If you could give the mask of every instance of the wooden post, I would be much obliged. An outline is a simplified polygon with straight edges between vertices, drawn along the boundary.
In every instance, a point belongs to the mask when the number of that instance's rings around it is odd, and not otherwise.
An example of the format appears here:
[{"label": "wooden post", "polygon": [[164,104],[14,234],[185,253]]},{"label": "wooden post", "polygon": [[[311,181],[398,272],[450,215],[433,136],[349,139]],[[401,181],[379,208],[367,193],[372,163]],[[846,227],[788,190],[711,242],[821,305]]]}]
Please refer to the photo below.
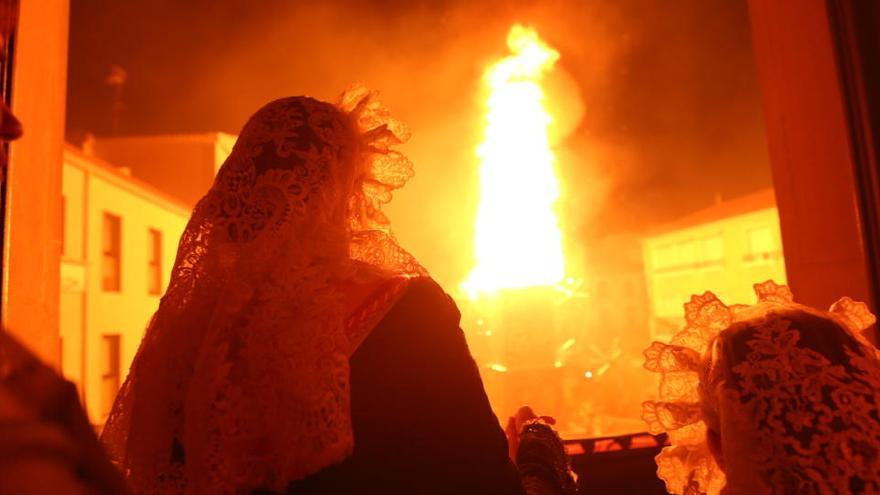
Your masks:
[{"label": "wooden post", "polygon": [[4,244],[2,303],[2,322],[5,329],[43,360],[57,368],[59,361],[59,282],[61,235],[61,169],[64,137],[69,7],[68,0],[29,0],[21,3],[13,63],[12,110],[22,122],[24,130],[22,138],[10,145],[10,162],[7,184]]},{"label": "wooden post", "polygon": [[829,4],[824,0],[749,0],[754,47],[765,115],[769,151],[778,206],[788,279],[798,302],[825,308],[839,297],[846,295],[869,303],[876,312],[876,280],[870,246],[866,244],[865,203],[861,194],[860,168],[865,166],[857,161],[848,97],[843,87],[834,29],[829,18]]}]

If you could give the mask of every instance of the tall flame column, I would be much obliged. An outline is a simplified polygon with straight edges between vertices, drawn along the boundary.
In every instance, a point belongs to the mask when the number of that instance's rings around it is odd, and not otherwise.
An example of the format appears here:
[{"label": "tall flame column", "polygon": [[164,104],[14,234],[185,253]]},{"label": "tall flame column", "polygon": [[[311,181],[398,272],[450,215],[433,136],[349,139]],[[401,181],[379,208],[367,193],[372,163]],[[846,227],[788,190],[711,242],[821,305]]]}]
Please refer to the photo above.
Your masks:
[{"label": "tall flame column", "polygon": [[563,240],[555,207],[561,193],[555,169],[555,158],[548,136],[552,118],[545,105],[543,79],[559,58],[559,53],[546,44],[533,29],[514,25],[506,40],[511,54],[488,66],[483,76],[486,93],[484,137],[477,150],[480,166],[480,200],[475,225],[474,267],[461,287],[469,299],[463,302],[467,313],[474,313],[477,328],[471,341],[486,352],[479,358],[487,391],[498,416],[512,413],[524,398],[540,410],[562,411],[561,369],[554,364],[559,337],[559,302],[566,297],[557,289],[564,279],[566,270],[563,249]]},{"label": "tall flame column", "polygon": [[463,286],[467,294],[488,293],[503,289],[553,285],[564,278],[564,261],[561,235],[554,207],[559,195],[559,186],[554,169],[554,155],[549,145],[548,128],[552,120],[545,106],[545,96],[541,83],[544,73],[550,70],[559,57],[558,53],[541,40],[533,29],[514,25],[506,39],[511,54],[490,66],[483,75],[487,91],[485,136],[477,151],[480,162],[481,194],[475,232],[475,266]]}]

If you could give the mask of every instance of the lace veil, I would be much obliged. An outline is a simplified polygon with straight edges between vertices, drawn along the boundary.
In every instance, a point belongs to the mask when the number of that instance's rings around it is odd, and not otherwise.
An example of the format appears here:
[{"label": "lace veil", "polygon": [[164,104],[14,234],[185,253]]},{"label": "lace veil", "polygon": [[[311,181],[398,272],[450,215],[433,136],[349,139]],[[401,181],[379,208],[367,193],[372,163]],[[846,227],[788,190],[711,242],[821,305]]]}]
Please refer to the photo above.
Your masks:
[{"label": "lace veil", "polygon": [[860,333],[876,321],[865,305],[844,297],[825,312],[795,304],[789,288],[769,281],[755,286],[759,302],[754,306],[727,306],[709,291],[685,304],[686,326],[667,344],[655,342],[645,352],[647,369],[661,374],[660,400],[643,403],[643,417],[653,434],[668,432],[671,445],[657,457],[658,472],[671,494],[771,494],[880,493],[880,363],[877,351]]},{"label": "lace veil", "polygon": [[[345,93],[337,106],[306,97],[288,97],[268,103],[249,119],[207,194],[199,201],[182,236],[168,289],[151,321],[101,437],[137,493],[244,493],[260,488],[283,492],[287,484],[346,458],[352,451],[348,359],[365,333],[374,326],[401,293],[407,278],[426,273],[395,241],[381,207],[413,174],[411,163],[392,147],[409,138],[404,126],[390,117],[371,92],[357,87]],[[345,305],[345,287],[375,278],[390,281],[355,311]]]}]

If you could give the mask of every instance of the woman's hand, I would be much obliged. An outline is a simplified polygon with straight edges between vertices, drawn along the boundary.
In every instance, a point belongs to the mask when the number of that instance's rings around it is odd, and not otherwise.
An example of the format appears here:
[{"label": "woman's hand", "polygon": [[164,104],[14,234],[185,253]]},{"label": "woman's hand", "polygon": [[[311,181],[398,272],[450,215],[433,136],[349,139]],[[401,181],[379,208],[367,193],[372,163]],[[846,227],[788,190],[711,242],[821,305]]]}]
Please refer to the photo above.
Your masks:
[{"label": "woman's hand", "polygon": [[527,422],[538,419],[550,425],[555,424],[555,419],[549,416],[537,416],[531,408],[527,405],[519,408],[514,416],[509,417],[505,430],[508,440],[509,457],[515,462],[518,450],[520,433],[523,427]]}]

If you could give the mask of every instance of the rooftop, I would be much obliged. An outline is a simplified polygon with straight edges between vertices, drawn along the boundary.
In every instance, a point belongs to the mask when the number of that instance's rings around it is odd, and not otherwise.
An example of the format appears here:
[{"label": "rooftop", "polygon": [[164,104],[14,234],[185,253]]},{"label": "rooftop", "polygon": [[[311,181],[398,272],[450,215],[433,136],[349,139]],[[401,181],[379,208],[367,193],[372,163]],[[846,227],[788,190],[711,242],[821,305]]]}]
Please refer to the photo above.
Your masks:
[{"label": "rooftop", "polygon": [[706,224],[762,210],[776,207],[775,191],[771,187],[740,197],[717,203],[709,207],[695,211],[677,220],[655,227],[648,232],[648,236],[655,236],[700,225]]},{"label": "rooftop", "polygon": [[113,165],[93,155],[88,154],[76,146],[66,143],[64,147],[65,160],[73,165],[87,168],[123,186],[140,194],[149,196],[161,202],[167,207],[176,210],[179,214],[189,215],[191,207],[178,199],[126,172],[126,168]]}]

